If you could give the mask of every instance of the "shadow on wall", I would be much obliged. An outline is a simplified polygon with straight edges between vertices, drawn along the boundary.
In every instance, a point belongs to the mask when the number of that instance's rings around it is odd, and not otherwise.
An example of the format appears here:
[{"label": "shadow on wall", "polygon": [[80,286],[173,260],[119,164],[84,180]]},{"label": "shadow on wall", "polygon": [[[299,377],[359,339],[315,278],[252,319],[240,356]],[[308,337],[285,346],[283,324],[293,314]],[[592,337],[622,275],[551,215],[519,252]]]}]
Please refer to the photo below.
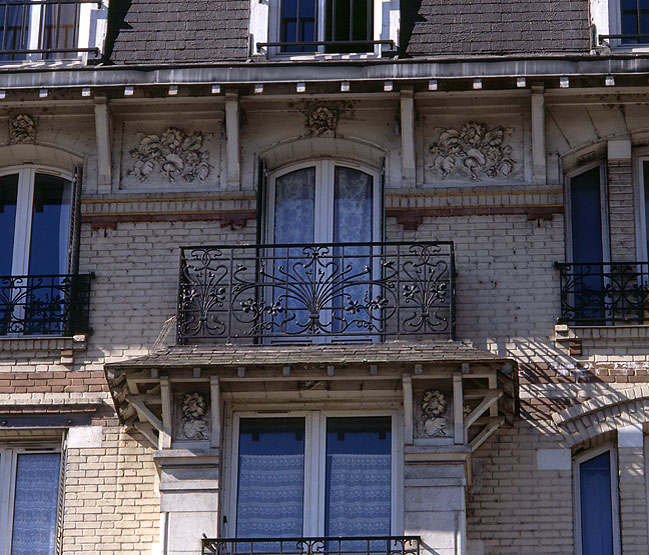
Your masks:
[{"label": "shadow on wall", "polygon": [[414,28],[417,22],[421,22],[426,21],[425,17],[421,16],[419,12],[421,6],[422,0],[401,0],[401,22],[399,42],[399,57],[404,58],[410,57],[407,53],[407,46],[409,45]]},{"label": "shadow on wall", "polygon": [[106,44],[103,56],[100,63],[106,65],[112,65],[113,62],[111,61],[114,44],[121,31],[126,30],[132,30],[133,28],[130,24],[125,21],[128,12],[132,4],[132,0],[112,0],[109,5],[108,12],[108,22],[106,38]]}]

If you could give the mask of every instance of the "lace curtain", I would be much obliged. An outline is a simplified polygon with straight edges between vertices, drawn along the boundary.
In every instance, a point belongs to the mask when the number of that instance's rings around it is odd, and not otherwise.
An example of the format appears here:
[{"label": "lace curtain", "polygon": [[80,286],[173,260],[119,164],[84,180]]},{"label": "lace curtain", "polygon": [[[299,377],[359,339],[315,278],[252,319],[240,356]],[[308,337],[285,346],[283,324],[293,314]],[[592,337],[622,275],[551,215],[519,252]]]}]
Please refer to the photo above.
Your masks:
[{"label": "lace curtain", "polygon": [[18,455],[16,475],[13,526],[12,545],[12,555],[53,555],[56,541],[56,524],[59,482],[60,454],[22,454]]},{"label": "lace curtain", "polygon": [[237,536],[241,538],[277,537],[297,537],[302,535],[303,490],[304,478],[304,454],[286,455],[251,455],[239,454],[239,481],[237,511]]},{"label": "lace curtain", "polygon": [[315,168],[311,167],[292,172],[277,179],[275,189],[275,220],[274,239],[275,243],[308,243],[314,241],[314,224]]},{"label": "lace curtain", "polygon": [[327,510],[328,518],[326,536],[373,536],[390,535],[391,494],[391,467],[389,454],[328,454],[329,471],[327,489]]}]

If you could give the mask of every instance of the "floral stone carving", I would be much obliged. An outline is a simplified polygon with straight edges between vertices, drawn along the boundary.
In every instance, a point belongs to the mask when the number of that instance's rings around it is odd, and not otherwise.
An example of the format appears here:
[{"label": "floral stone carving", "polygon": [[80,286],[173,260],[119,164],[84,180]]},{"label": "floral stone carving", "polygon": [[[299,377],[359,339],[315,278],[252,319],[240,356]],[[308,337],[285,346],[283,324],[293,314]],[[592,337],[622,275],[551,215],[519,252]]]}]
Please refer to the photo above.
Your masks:
[{"label": "floral stone carving", "polygon": [[183,398],[181,407],[182,413],[182,433],[187,439],[196,440],[205,440],[209,439],[208,424],[205,417],[207,410],[207,405],[203,396],[199,393],[187,393]]},{"label": "floral stone carving", "polygon": [[469,122],[459,129],[445,128],[441,129],[438,141],[430,146],[430,152],[434,156],[433,163],[430,167],[440,173],[442,178],[446,178],[453,169],[457,168],[469,173],[471,180],[478,181],[484,176],[491,178],[505,177],[511,174],[516,163],[512,158],[512,146],[504,144],[506,130],[501,125],[491,129],[484,123]]},{"label": "floral stone carving", "polygon": [[19,114],[10,120],[10,143],[14,144],[35,143],[35,131],[36,131],[34,118],[27,114]]},{"label": "floral stone carving", "polygon": [[447,402],[443,394],[436,390],[429,390],[424,393],[421,404],[423,416],[424,430],[425,435],[431,437],[442,436],[446,436],[447,420],[446,414],[447,406]]},{"label": "floral stone carving", "polygon": [[344,101],[332,101],[328,102],[314,101],[305,101],[298,104],[298,108],[303,112],[306,118],[305,125],[307,136],[315,136],[336,135],[337,126],[342,116],[351,110],[352,106],[350,102]]},{"label": "floral stone carving", "polygon": [[162,173],[171,183],[180,178],[187,182],[192,182],[196,180],[203,181],[209,176],[212,166],[208,163],[209,155],[208,150],[202,150],[204,141],[212,135],[205,135],[201,132],[195,132],[189,135],[183,130],[170,126],[159,135],[153,134],[138,134],[141,138],[139,145],[129,153],[136,161],[130,173],[143,182],[155,171]]}]

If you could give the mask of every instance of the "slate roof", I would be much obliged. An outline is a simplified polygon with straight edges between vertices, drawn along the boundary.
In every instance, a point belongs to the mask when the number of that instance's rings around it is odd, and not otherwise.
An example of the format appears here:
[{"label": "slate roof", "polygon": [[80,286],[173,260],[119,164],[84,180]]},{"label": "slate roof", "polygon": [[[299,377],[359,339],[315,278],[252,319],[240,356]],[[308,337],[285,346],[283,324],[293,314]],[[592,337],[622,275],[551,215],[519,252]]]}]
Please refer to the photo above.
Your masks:
[{"label": "slate roof", "polygon": [[354,364],[358,363],[373,364],[394,362],[407,363],[437,363],[450,362],[459,363],[466,362],[497,363],[512,362],[512,360],[453,341],[417,343],[395,341],[382,343],[366,344],[287,346],[278,345],[266,346],[237,346],[233,345],[221,346],[178,346],[168,347],[138,358],[105,364],[107,369],[115,370],[157,368],[215,367],[234,366],[280,366],[304,364]]}]

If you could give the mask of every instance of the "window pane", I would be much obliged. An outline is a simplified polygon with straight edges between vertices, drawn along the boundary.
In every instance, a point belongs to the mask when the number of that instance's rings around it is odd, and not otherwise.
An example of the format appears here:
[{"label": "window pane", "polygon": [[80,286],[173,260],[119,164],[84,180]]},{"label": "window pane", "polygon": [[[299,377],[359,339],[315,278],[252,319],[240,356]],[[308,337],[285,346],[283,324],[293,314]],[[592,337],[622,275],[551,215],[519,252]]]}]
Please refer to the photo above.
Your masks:
[{"label": "window pane", "polygon": [[305,422],[303,418],[283,418],[261,419],[245,418],[240,420],[237,508],[237,538],[263,538],[298,537],[302,535],[302,522],[304,487],[304,438]]},{"label": "window pane", "polygon": [[17,460],[12,541],[12,555],[51,555],[55,551],[58,497],[60,466],[60,454],[19,454]]},{"label": "window pane", "polygon": [[645,256],[646,256],[645,260],[649,262],[649,162],[644,162],[643,164],[644,206],[645,228],[645,241],[646,245]]},{"label": "window pane", "polygon": [[0,236],[2,239],[0,242],[0,276],[12,275],[13,243],[16,214],[18,182],[18,173],[0,177]]},{"label": "window pane", "polygon": [[[75,48],[77,43],[77,19],[78,7],[72,4],[62,5],[43,6],[44,11],[43,24],[40,48],[58,50]],[[55,58],[74,57],[75,53],[55,53],[51,54],[44,54],[45,58]]]},{"label": "window pane", "polygon": [[570,179],[571,195],[571,211],[573,262],[577,263],[584,262],[588,263],[599,262],[603,261],[601,208],[600,185],[600,168],[598,166]]},{"label": "window pane", "polygon": [[275,214],[274,239],[275,243],[307,243],[314,241],[314,220],[315,208],[314,204],[315,192],[315,168],[311,167],[291,172],[278,178],[275,185]]},{"label": "window pane", "polygon": [[29,265],[29,275],[65,274],[66,268],[67,245],[69,230],[71,183],[59,177],[42,174],[36,174],[35,178]]},{"label": "window pane", "polygon": [[[24,5],[8,5],[4,6],[0,6],[0,38],[1,43],[0,48],[3,51],[7,51],[24,50],[28,48],[29,32],[29,25],[31,17],[31,7]],[[26,59],[27,54],[23,53],[15,54],[8,53],[6,54],[0,54],[0,61],[22,60]]]},{"label": "window pane", "polygon": [[[343,42],[371,40],[372,36],[372,0],[326,0],[326,40]],[[372,50],[372,44],[332,45],[327,47],[326,52],[366,52]]]},{"label": "window pane", "polygon": [[391,493],[391,432],[390,417],[364,417],[328,418],[327,423],[326,456],[326,477],[325,536],[378,536],[390,534]]},{"label": "window pane", "polygon": [[[316,26],[317,0],[282,0],[281,18],[280,27],[280,42],[312,42],[317,40]],[[282,47],[282,52],[313,52],[317,50],[316,45],[306,45],[304,46],[288,46]]]},{"label": "window pane", "polygon": [[590,555],[613,555],[613,542],[610,453],[606,452],[600,455],[580,464],[581,520],[582,526],[582,553]]}]

